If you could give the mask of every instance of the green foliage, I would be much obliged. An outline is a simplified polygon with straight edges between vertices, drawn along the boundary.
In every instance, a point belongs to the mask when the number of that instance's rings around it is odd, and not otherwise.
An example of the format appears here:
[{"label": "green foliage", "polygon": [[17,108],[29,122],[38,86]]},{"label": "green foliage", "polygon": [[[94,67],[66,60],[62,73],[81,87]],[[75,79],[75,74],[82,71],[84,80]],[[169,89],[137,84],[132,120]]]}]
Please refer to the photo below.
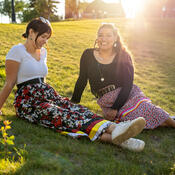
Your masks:
[{"label": "green foliage", "polygon": [[[57,4],[60,2],[56,0],[29,0],[29,3],[27,3],[23,0],[15,0],[15,10],[16,14],[21,21],[23,22],[27,22],[34,18],[39,17],[37,16],[42,16],[50,20],[51,21],[58,21],[60,20],[58,16],[56,15],[55,15],[58,9],[57,8],[56,4]],[[0,13],[9,16],[10,19],[12,15],[12,13],[11,0],[5,0],[0,2]]]},{"label": "green foliage", "polygon": [[38,14],[36,10],[34,9],[30,10],[32,9],[28,8],[25,10],[24,11],[22,15],[21,14],[22,22],[26,22],[30,21],[30,20],[35,18],[38,17]]},{"label": "green foliage", "polygon": [[34,7],[39,15],[44,17],[50,20],[50,17],[54,15],[54,13],[58,12],[57,11],[57,7],[56,4],[60,2],[57,1],[55,0],[37,0],[35,1],[35,5]]},{"label": "green foliage", "polygon": [[0,77],[1,79],[5,79],[5,71],[4,70],[0,72]]},{"label": "green foliage", "polygon": [[11,128],[10,124],[12,123],[7,120],[6,120],[2,123],[5,125],[1,127],[0,130],[2,134],[2,138],[0,138],[0,142],[3,146],[3,150],[5,150],[0,152],[3,157],[4,154],[6,160],[8,157],[11,153],[9,150],[9,146],[12,145],[14,145],[14,135],[10,136],[8,136],[7,130],[11,129]]},{"label": "green foliage", "polygon": [[59,21],[59,17],[54,14],[57,12],[57,8],[56,4],[60,3],[58,2],[60,1],[52,0],[30,0],[30,2],[28,6],[24,11],[22,15],[22,21],[25,22],[30,21],[30,20],[39,16],[45,17],[46,18],[50,20],[51,21]]},{"label": "green foliage", "polygon": [[9,0],[3,0],[5,1],[1,2],[1,13],[5,15],[9,15],[7,16],[11,17],[11,1]]},{"label": "green foliage", "polygon": [[[9,16],[10,19],[12,15],[12,7],[11,0],[5,0],[1,2],[0,1],[1,5],[0,3],[1,8],[0,12],[5,15]],[[16,0],[15,3],[15,11],[18,15],[18,12],[23,13],[23,10],[26,6],[25,2],[22,0]],[[21,15],[17,16],[20,17],[20,16]]]},{"label": "green foliage", "polygon": [[[24,155],[26,154],[25,147],[22,149],[18,149],[14,147],[14,139],[15,139],[14,135],[9,136],[7,132],[7,130],[10,130],[11,128],[10,124],[12,123],[6,119],[4,122],[3,120],[3,124],[0,128],[1,133],[0,136],[0,174],[5,174],[11,172],[15,172],[23,163],[24,165],[25,160],[24,159]],[[13,152],[14,150],[15,152],[15,153]]]}]

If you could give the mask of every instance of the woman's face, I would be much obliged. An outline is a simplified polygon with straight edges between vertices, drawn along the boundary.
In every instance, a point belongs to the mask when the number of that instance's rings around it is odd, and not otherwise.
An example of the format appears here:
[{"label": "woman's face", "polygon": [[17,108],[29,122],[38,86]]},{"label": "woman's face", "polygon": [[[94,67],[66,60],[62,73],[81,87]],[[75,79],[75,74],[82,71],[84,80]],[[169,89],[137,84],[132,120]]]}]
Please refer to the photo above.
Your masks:
[{"label": "woman's face", "polygon": [[115,41],[118,39],[116,38],[118,37],[114,36],[113,30],[110,28],[104,27],[100,29],[98,33],[97,42],[99,49],[105,50],[112,49]]},{"label": "woman's face", "polygon": [[[50,34],[48,33],[44,33],[38,37],[35,43],[37,49],[41,49],[47,42],[50,36]],[[37,38],[37,33],[36,36]]]}]

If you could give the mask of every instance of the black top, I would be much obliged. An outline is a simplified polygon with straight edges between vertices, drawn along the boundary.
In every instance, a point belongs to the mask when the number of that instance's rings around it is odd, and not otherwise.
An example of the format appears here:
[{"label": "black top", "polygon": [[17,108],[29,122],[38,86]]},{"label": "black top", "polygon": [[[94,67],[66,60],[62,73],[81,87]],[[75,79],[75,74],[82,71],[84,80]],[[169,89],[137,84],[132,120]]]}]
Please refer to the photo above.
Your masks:
[{"label": "black top", "polygon": [[[95,58],[93,53],[94,49],[89,49],[85,50],[81,57],[80,64],[80,71],[78,79],[76,83],[71,101],[77,103],[79,103],[81,99],[82,94],[87,84],[88,79],[89,81],[92,94],[96,95],[97,94],[99,89],[103,88],[109,85],[113,85],[113,83],[116,87],[120,87],[122,88],[116,100],[111,108],[119,110],[125,103],[128,98],[130,92],[133,84],[134,71],[131,59],[129,55],[127,53],[123,54],[125,58],[125,60],[129,60],[124,62],[124,64],[121,64],[120,71],[121,72],[117,73],[117,63],[118,65],[117,59],[117,55],[114,59],[112,63],[108,64],[102,64],[98,62]],[[104,81],[101,81],[101,78],[104,78]],[[123,56],[122,59],[124,59]]]}]

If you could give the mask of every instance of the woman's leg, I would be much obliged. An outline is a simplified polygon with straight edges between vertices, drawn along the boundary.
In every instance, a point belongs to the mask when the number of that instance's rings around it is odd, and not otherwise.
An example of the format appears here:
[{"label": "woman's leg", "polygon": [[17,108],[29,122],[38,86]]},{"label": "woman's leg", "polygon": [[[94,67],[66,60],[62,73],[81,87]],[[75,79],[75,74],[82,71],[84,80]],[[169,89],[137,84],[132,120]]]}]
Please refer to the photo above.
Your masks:
[{"label": "woman's leg", "polygon": [[[119,120],[116,118],[118,115],[118,114],[120,111],[115,110],[110,107],[114,104],[114,103],[118,96],[121,90],[121,88],[117,88],[116,90],[106,93],[105,95],[97,100],[97,104],[99,105],[102,110],[104,118],[108,120],[113,121],[116,119]],[[128,98],[128,100],[130,100],[134,97],[137,96],[141,98],[144,98],[145,96],[141,90],[140,89],[140,88],[135,85],[133,85],[132,89]],[[134,104],[129,104],[128,108],[129,108]],[[127,101],[125,104],[126,105]],[[136,116],[139,117],[141,116]]]},{"label": "woman's leg", "polygon": [[163,122],[160,126],[167,127],[171,127],[175,128],[175,120],[173,120],[173,119],[169,117],[168,119]]},{"label": "woman's leg", "polygon": [[118,112],[119,111],[108,108],[103,108],[102,111],[103,111],[103,115],[106,120],[114,121],[116,118]]},{"label": "woman's leg", "polygon": [[132,137],[134,137],[140,133],[143,129],[146,123],[144,119],[145,118],[140,117],[136,119],[135,120],[126,122],[124,123],[122,122],[118,124],[111,124],[106,130],[106,132],[101,135],[100,140],[105,142],[109,142],[114,144],[119,145],[128,139]]},{"label": "woman's leg", "polygon": [[[130,100],[128,104],[123,107],[120,111],[119,117],[121,122],[122,121],[132,120],[138,117],[142,117],[146,120],[146,124],[145,129],[154,129],[158,127],[158,126],[162,126],[166,124],[164,122],[170,117],[168,113],[161,108],[153,104],[149,101],[142,101],[141,99],[137,99],[137,97],[134,99]],[[166,122],[170,123],[169,120]]]},{"label": "woman's leg", "polygon": [[[93,141],[99,137],[107,127],[106,134],[102,135],[102,140],[106,140],[115,144],[119,144],[131,137],[135,136],[141,132],[145,124],[145,119],[137,119],[125,125],[119,124],[116,126],[109,121],[105,120],[101,117],[96,115],[90,111],[86,108],[80,105],[74,105],[69,102],[69,100],[66,100],[60,97],[55,99],[53,93],[51,93],[52,89],[51,88],[43,84],[41,85],[35,85],[29,86],[31,90],[25,91],[21,91],[21,94],[17,95],[16,102],[15,107],[16,105],[17,114],[21,117],[26,119],[32,122],[40,124],[43,126],[51,128],[58,132],[65,131],[72,132],[74,133],[78,131],[82,131],[87,134],[88,137]],[[57,105],[53,102],[57,101]],[[22,96],[23,100],[20,100]],[[28,95],[30,98],[29,100]]]},{"label": "woman's leg", "polygon": [[[130,151],[139,152],[143,150],[145,146],[145,142],[141,140],[133,138],[128,138],[130,139],[125,140],[120,144],[117,145],[120,146],[122,148],[130,150]],[[113,143],[112,134],[113,131],[117,129],[115,129],[117,126],[117,124],[113,125],[115,124],[111,125],[107,128],[106,132],[101,135],[100,140],[103,142]],[[144,126],[145,125],[141,126],[144,127]],[[132,123],[131,121],[130,123]],[[127,133],[126,131],[125,133]]]},{"label": "woman's leg", "polygon": [[99,140],[103,142],[112,143],[112,138],[111,134],[107,133],[103,133],[99,139]]},{"label": "woman's leg", "polygon": [[111,135],[113,130],[116,128],[116,124],[111,124],[106,130],[106,132],[101,135],[100,140],[104,142],[112,143],[112,135]]},{"label": "woman's leg", "polygon": [[116,125],[114,124],[110,125],[106,130],[106,132],[101,135],[100,140],[104,142],[112,143],[112,138],[111,134],[112,132],[116,127]]}]

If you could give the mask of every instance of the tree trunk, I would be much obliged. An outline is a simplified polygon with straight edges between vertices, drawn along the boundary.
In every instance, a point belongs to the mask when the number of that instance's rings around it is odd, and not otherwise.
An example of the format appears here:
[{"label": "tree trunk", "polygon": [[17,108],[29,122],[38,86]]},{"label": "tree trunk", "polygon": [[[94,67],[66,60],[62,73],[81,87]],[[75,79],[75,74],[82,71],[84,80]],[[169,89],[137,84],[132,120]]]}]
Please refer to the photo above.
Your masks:
[{"label": "tree trunk", "polygon": [[12,5],[12,23],[16,23],[16,17],[15,13],[14,0],[11,1]]}]

